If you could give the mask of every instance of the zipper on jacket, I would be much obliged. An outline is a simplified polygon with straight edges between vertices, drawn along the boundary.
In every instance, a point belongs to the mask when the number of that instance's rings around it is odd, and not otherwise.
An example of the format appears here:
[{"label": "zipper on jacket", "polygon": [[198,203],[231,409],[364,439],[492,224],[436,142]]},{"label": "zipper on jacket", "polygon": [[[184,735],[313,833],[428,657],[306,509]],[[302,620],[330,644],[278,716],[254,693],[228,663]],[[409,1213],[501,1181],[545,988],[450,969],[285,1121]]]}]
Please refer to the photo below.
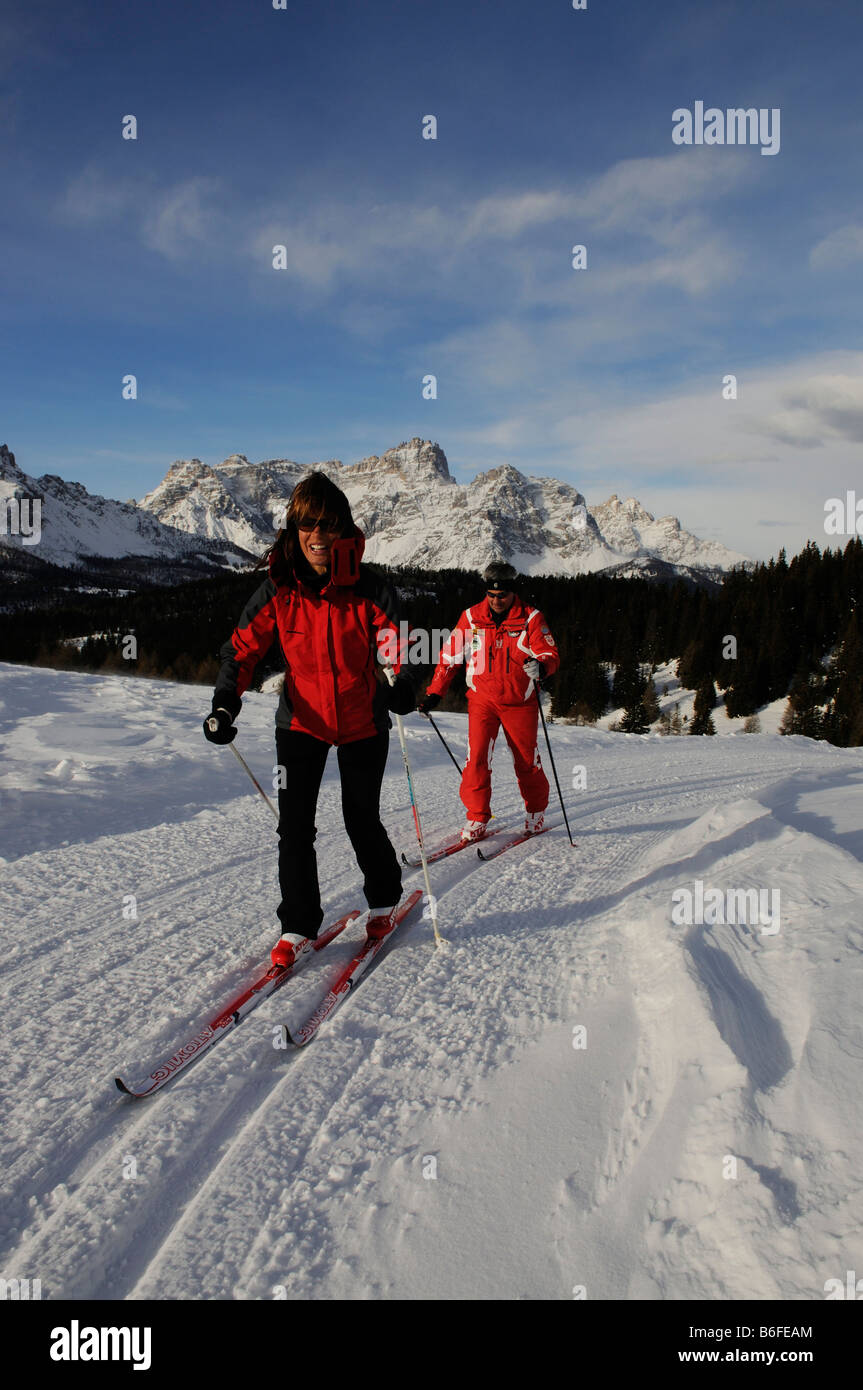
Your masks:
[{"label": "zipper on jacket", "polygon": [[325,600],[327,609],[327,655],[332,679],[333,701],[333,707],[335,719],[334,742],[339,744],[341,732],[341,714],[338,690],[338,673],[336,665],[332,631],[332,602]]}]

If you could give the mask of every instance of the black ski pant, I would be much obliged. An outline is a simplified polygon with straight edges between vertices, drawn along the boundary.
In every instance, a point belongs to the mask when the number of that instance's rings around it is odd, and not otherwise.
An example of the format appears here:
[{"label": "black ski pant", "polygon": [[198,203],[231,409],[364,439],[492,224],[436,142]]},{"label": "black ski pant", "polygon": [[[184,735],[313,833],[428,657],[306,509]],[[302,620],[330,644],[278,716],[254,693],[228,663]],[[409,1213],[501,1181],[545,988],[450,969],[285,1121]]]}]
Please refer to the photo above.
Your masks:
[{"label": "black ski pant", "polygon": [[[303,732],[276,729],[277,762],[285,769],[285,786],[279,790],[279,880],[282,899],[277,913],[284,932],[297,932],[315,939],[323,920],[314,841],[316,836],[315,815],[320,785],[330,745]],[[369,908],[391,906],[401,897],[401,872],[397,858],[380,818],[380,792],[388,753],[389,733],[385,732],[337,747],[344,823],[363,876],[363,891]]]}]

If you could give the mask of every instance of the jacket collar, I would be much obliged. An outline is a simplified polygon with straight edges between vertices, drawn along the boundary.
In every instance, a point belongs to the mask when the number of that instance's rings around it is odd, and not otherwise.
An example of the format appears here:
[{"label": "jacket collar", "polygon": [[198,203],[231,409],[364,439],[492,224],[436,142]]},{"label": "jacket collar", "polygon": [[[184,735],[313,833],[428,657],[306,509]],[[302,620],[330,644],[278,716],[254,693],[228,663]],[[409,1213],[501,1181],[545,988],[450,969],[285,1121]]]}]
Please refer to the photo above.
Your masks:
[{"label": "jacket collar", "polygon": [[355,526],[351,537],[335,541],[331,549],[331,568],[330,577],[326,588],[352,586],[357,582],[360,572],[360,564],[365,546],[365,538],[362,532]]},{"label": "jacket collar", "polygon": [[[362,532],[354,525],[352,536],[335,541],[331,550],[331,564],[330,573],[320,587],[311,581],[311,572],[303,558],[298,571],[295,563],[293,574],[294,582],[311,593],[331,596],[337,589],[351,587],[358,581],[360,573],[360,564],[365,547],[365,538]],[[273,561],[271,556],[270,565],[271,573]]]}]

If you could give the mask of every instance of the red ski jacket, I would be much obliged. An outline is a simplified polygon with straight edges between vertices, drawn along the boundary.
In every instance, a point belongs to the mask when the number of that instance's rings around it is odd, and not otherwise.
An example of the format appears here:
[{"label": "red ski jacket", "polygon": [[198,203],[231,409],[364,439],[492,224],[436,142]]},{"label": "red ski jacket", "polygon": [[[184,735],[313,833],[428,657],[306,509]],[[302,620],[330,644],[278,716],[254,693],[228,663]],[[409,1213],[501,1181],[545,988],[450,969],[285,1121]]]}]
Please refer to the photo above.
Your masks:
[{"label": "red ski jacket", "polygon": [[456,665],[465,664],[469,704],[472,699],[495,705],[520,705],[531,699],[536,683],[524,673],[524,662],[532,656],[541,663],[546,674],[552,674],[559,668],[559,657],[554,639],[542,614],[516,597],[505,617],[495,622],[487,598],[463,613],[444,648],[437,668],[428,688],[428,693],[443,695],[454,676]]},{"label": "red ski jacket", "polygon": [[229,641],[221,649],[222,664],[217,681],[212,708],[222,707],[235,715],[261,661],[277,642],[285,663],[285,679],[275,721],[278,727],[303,732],[336,746],[366,738],[391,726],[382,687],[375,677],[378,650],[398,672],[398,622],[394,592],[386,581],[359,564],[365,539],[357,529],[353,539],[336,543],[340,552],[332,574],[320,589],[298,577],[289,585],[278,585],[269,576],[248,602]]}]

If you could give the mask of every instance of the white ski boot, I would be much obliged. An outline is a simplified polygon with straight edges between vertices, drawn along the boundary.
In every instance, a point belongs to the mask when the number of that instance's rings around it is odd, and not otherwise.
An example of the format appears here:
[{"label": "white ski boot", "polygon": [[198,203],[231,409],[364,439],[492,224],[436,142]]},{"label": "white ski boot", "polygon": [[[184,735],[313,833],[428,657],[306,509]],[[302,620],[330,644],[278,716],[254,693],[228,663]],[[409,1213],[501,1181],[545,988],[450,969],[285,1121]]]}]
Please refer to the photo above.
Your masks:
[{"label": "white ski boot", "polygon": [[487,823],[481,821],[468,819],[461,831],[461,839],[466,842],[484,839],[487,833]]}]

